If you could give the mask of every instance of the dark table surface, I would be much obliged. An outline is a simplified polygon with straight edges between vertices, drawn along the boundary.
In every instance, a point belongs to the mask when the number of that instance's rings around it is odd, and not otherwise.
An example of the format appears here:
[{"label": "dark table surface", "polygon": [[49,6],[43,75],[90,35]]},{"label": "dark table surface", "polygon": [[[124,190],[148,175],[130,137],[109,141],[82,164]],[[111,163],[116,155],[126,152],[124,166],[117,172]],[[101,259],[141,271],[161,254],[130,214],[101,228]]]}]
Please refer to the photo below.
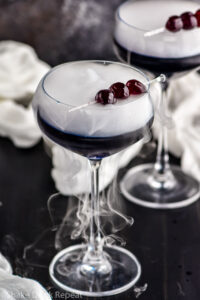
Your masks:
[{"label": "dark table surface", "polygon": [[[47,207],[47,198],[56,191],[50,175],[51,167],[51,160],[45,152],[42,141],[32,149],[22,150],[15,148],[9,140],[0,137],[0,199],[3,204],[0,209],[0,249],[11,262],[16,274],[33,278],[41,282],[56,299],[60,299],[57,295],[49,279],[48,272],[48,264],[56,252],[54,248],[55,231],[53,230]],[[168,211],[161,211],[144,208],[134,205],[121,197],[125,211],[129,216],[133,216],[135,221],[133,226],[124,230],[121,234],[127,242],[126,248],[133,252],[138,258],[142,266],[142,276],[136,286],[143,286],[146,282],[148,285],[147,290],[138,299],[143,300],[200,300],[200,294],[200,205],[199,201],[190,206],[183,209]],[[133,287],[130,290],[117,296],[110,297],[107,299],[136,299]],[[145,159],[140,157],[131,161],[131,165],[140,163]],[[26,251],[26,259],[23,255],[25,246],[33,244]],[[148,156],[148,161],[154,159],[155,152]],[[60,203],[55,205],[57,212],[61,210]],[[68,244],[72,243],[68,238]]]}]

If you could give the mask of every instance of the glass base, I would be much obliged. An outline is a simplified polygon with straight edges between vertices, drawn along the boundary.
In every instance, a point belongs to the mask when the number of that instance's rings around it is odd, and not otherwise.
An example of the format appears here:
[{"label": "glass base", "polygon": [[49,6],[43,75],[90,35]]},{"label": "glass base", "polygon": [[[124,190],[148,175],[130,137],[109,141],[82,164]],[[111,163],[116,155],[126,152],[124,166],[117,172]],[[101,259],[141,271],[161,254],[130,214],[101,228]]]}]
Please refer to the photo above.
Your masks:
[{"label": "glass base", "polygon": [[141,274],[141,268],[139,262],[133,254],[125,249],[117,246],[108,246],[104,247],[104,253],[107,257],[111,266],[112,270],[109,274],[104,275],[92,272],[90,275],[84,275],[81,270],[83,265],[82,260],[87,249],[86,245],[78,245],[76,246],[72,246],[58,253],[51,262],[49,270],[51,279],[56,286],[62,290],[80,295],[92,297],[96,297],[109,296],[121,293],[130,288],[137,282]]},{"label": "glass base", "polygon": [[120,187],[123,195],[129,200],[139,205],[151,208],[158,209],[172,209],[184,207],[189,205],[199,199],[200,195],[200,185],[198,181],[186,174],[177,166],[171,166],[172,178],[170,176],[168,181],[158,182],[154,179],[153,174],[154,168],[154,164],[145,164],[133,168],[129,170],[120,183]]}]

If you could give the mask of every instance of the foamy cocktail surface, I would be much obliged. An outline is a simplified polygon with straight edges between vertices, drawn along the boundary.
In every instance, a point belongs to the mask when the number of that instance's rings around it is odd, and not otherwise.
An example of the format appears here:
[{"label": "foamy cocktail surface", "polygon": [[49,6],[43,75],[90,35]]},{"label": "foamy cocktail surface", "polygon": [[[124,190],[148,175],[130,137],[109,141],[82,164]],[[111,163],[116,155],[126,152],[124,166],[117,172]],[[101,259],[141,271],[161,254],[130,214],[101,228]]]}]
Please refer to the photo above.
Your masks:
[{"label": "foamy cocktail surface", "polygon": [[139,1],[131,0],[121,5],[117,11],[115,33],[114,32],[115,39],[121,46],[131,52],[134,52],[138,54],[149,56],[167,58],[181,58],[188,57],[200,54],[200,28],[198,27],[191,30],[181,30],[178,32],[174,33],[167,31],[167,30],[159,34],[149,37],[145,37],[143,33],[156,29],[164,27],[169,17],[175,15],[180,15],[185,12],[191,11],[190,12],[195,13],[200,7],[200,3],[191,1],[176,0],[172,1],[164,0],[165,1],[153,0],[148,1],[142,0]]},{"label": "foamy cocktail surface", "polygon": [[153,107],[148,92],[138,96],[131,96],[125,100],[118,100],[116,104],[103,105],[98,103],[70,112],[71,108],[94,101],[96,93],[102,89],[107,89],[115,82],[121,82],[125,83],[131,79],[136,79],[144,83],[148,87],[148,82],[145,76],[137,70],[121,64],[105,64],[93,62],[84,63],[66,63],[55,68],[41,81],[34,98],[34,110],[50,125],[57,129],[67,133],[90,137],[110,137],[133,132],[146,126],[153,117]]}]

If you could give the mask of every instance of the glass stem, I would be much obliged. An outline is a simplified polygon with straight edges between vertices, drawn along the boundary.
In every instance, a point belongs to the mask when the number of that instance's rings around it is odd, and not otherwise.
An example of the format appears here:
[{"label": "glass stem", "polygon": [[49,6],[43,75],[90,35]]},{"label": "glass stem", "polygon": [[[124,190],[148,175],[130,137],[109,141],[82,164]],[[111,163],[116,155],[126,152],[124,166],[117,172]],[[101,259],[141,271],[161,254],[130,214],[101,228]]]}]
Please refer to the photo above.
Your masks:
[{"label": "glass stem", "polygon": [[[155,187],[161,188],[163,187],[168,188],[173,187],[175,183],[175,179],[171,170],[169,162],[168,143],[167,129],[163,122],[162,122],[159,134],[158,141],[158,146],[157,151],[156,162],[154,166],[154,183]],[[162,83],[162,107],[164,115],[168,114],[168,109],[167,104],[168,106],[167,91],[169,86],[169,82],[164,82],[166,83]]]},{"label": "glass stem", "polygon": [[103,251],[103,240],[101,235],[100,220],[100,204],[99,181],[99,171],[101,163],[101,160],[90,160],[91,172],[91,195],[90,204],[91,202],[90,209],[90,229],[88,245],[86,252],[83,258],[83,262],[81,270],[83,274],[89,276],[94,274],[105,275],[111,272],[111,265],[106,255]]},{"label": "glass stem", "polygon": [[95,161],[97,160],[90,160],[91,170],[91,211],[90,228],[89,247],[90,251],[95,255],[101,254],[99,253],[102,252],[102,245],[100,227],[100,205],[99,184],[99,171],[101,163],[101,160]]}]

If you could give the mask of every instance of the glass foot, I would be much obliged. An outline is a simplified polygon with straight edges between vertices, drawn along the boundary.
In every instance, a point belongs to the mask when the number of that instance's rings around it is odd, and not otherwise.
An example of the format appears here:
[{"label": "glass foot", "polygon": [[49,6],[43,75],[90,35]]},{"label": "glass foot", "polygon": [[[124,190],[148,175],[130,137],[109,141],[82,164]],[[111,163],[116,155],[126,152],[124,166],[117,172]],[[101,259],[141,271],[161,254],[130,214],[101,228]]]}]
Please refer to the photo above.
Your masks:
[{"label": "glass foot", "polygon": [[173,181],[170,177],[168,181],[160,183],[155,181],[152,175],[154,170],[154,164],[145,164],[133,168],[129,170],[120,183],[120,187],[123,195],[129,200],[139,205],[151,208],[158,209],[172,209],[184,207],[189,205],[197,200],[200,196],[200,185],[198,181],[186,174],[177,166],[171,166],[171,170],[173,175]]},{"label": "glass foot", "polygon": [[125,291],[133,286],[138,280],[141,274],[141,268],[139,263],[135,256],[127,250],[117,246],[108,246],[104,247],[104,254],[106,255],[111,266],[111,271],[109,274],[95,273],[93,272],[89,275],[85,275],[82,271],[83,264],[82,261],[87,249],[86,245],[79,245],[75,246],[72,246],[58,253],[51,262],[49,270],[51,279],[56,286],[62,290],[85,296],[98,297],[114,295]]}]

